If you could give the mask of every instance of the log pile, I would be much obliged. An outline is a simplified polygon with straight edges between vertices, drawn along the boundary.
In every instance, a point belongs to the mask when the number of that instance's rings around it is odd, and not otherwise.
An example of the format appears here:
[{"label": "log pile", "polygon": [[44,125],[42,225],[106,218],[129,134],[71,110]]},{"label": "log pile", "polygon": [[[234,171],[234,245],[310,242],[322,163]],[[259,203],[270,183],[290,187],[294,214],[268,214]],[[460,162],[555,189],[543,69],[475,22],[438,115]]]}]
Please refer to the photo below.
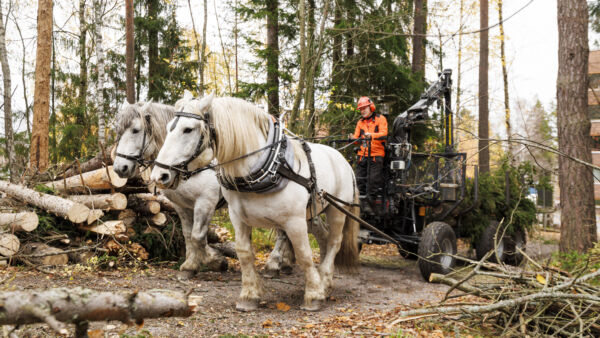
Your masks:
[{"label": "log pile", "polygon": [[537,336],[600,336],[600,288],[597,283],[600,279],[600,270],[572,275],[554,267],[543,266],[529,258],[521,251],[530,263],[529,267],[517,268],[485,262],[486,257],[481,261],[477,262],[464,259],[473,265],[447,275],[431,274],[430,282],[446,284],[450,287],[441,303],[424,308],[401,312],[398,318],[389,324],[392,326],[405,321],[437,316],[465,320],[471,319],[480,324],[485,323],[492,325],[504,336],[518,336],[522,335]]}]

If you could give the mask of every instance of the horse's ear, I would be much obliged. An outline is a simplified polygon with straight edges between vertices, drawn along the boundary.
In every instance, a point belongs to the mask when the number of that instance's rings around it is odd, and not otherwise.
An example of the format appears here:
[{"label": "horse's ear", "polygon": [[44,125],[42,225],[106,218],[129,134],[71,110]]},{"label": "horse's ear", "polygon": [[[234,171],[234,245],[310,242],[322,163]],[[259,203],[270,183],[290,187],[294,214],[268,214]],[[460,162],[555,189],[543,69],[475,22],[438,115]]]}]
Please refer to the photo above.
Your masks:
[{"label": "horse's ear", "polygon": [[124,111],[129,105],[128,101],[126,99],[122,104],[119,110],[120,111]]},{"label": "horse's ear", "polygon": [[152,103],[152,99],[151,98],[148,102],[144,103],[142,107],[141,106],[141,111],[144,112],[146,112],[149,108]]},{"label": "horse's ear", "polygon": [[207,107],[211,106],[214,96],[214,90],[210,95],[206,96],[200,100],[199,105],[198,103],[199,111],[204,111]]},{"label": "horse's ear", "polygon": [[194,98],[193,94],[188,90],[186,89],[184,92],[183,99],[188,100],[190,100]]}]

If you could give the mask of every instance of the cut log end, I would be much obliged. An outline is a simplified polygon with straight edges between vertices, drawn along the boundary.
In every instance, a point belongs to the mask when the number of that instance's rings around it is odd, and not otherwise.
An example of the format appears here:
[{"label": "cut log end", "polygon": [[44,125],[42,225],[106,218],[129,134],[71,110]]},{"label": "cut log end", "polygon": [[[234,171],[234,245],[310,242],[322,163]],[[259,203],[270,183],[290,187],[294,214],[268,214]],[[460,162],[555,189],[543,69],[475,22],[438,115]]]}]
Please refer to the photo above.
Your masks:
[{"label": "cut log end", "polygon": [[83,223],[83,222],[87,221],[88,217],[90,213],[90,209],[83,205],[78,203],[73,203],[73,204],[69,209],[67,213],[67,219],[74,223]]},{"label": "cut log end", "polygon": [[162,226],[166,224],[167,218],[165,214],[161,212],[160,212],[155,215],[151,217],[151,221],[154,225],[158,226]]},{"label": "cut log end", "polygon": [[3,233],[5,234],[0,234],[0,255],[6,257],[10,257],[14,255],[19,251],[20,245],[20,241],[15,235],[9,234]]}]

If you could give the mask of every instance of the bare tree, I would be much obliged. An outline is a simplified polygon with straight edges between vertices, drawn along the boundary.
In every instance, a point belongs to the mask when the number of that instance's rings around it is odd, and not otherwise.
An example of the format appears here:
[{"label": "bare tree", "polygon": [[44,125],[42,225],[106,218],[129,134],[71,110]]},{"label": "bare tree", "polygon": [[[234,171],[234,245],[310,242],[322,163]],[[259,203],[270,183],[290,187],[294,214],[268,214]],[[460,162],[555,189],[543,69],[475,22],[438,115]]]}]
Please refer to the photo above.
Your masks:
[{"label": "bare tree", "polygon": [[[200,49],[199,40],[195,24],[194,15],[192,9],[190,0],[188,0],[188,8],[190,13],[190,17],[192,22],[192,28],[194,36],[196,51],[196,57],[197,59],[200,63],[198,70],[198,76],[200,80],[199,87],[200,91],[203,91],[203,65],[202,61],[200,57],[201,50]],[[202,53],[204,53],[203,50]]]},{"label": "bare tree", "polygon": [[12,20],[16,27],[19,35],[22,47],[22,56],[21,63],[22,65],[21,78],[23,90],[23,97],[25,105],[25,109],[24,113],[26,122],[26,127],[28,140],[31,136],[30,110],[29,96],[27,92],[26,77],[26,65],[27,53],[25,41],[20,27],[19,20],[15,17],[14,10],[11,14],[12,16]]},{"label": "bare tree", "polygon": [[504,92],[505,121],[507,134],[508,144],[508,155],[512,157],[513,151],[512,143],[510,141],[512,132],[511,129],[511,125],[510,116],[511,118],[510,107],[509,95],[508,86],[508,79],[506,62],[505,47],[505,38],[503,20],[503,0],[498,0],[498,10],[499,20],[500,40],[501,62],[503,76]]},{"label": "bare tree", "polygon": [[126,90],[127,100],[130,104],[135,102],[135,66],[134,43],[134,24],[133,19],[134,15],[133,10],[133,0],[125,0],[126,8]]},{"label": "bare tree", "polygon": [[4,16],[2,10],[2,2],[0,1],[0,59],[3,75],[4,105],[4,121],[6,144],[6,154],[8,158],[8,163],[10,179],[12,182],[16,174],[16,157],[14,145],[14,136],[12,122],[12,90],[10,69],[8,61],[5,36],[6,36],[5,24],[9,21],[4,19]]},{"label": "bare tree", "polygon": [[279,116],[279,45],[278,40],[279,36],[278,29],[278,20],[279,0],[266,0],[267,24],[267,50],[266,54],[267,64],[267,80],[268,112],[275,116]]},{"label": "bare tree", "polygon": [[488,0],[480,0],[480,50],[479,73],[479,113],[478,132],[479,142],[478,146],[480,171],[483,173],[489,172],[490,168],[489,133],[488,78],[488,70],[489,66],[488,59],[489,52],[488,23]]},{"label": "bare tree", "polygon": [[34,103],[34,116],[30,152],[30,170],[35,171],[45,171],[48,166],[48,149],[49,127],[49,98],[50,68],[53,14],[53,4],[52,0],[39,0],[38,3],[36,65],[35,78]]},{"label": "bare tree", "polygon": [[233,90],[231,82],[231,74],[229,62],[229,56],[227,52],[226,51],[221,32],[221,29],[219,19],[219,15],[216,14],[217,13],[217,9],[216,2],[217,1],[213,0],[213,5],[216,16],[215,14],[215,17],[217,25],[217,29],[219,37],[220,44],[221,46],[224,63],[226,70],[227,76],[227,80],[229,92],[229,95],[231,95]]},{"label": "bare tree", "polygon": [[291,113],[289,126],[291,131],[298,132],[296,131],[298,120],[300,103],[302,98],[305,85],[305,76],[306,70],[308,49],[306,47],[306,37],[305,26],[306,28],[305,20],[306,16],[305,5],[305,0],[299,0],[298,7],[299,28],[300,70],[296,93],[294,99]]},{"label": "bare tree", "polygon": [[100,0],[94,0],[94,11],[96,51],[98,78],[98,88],[100,91],[97,104],[98,114],[98,141],[100,146],[103,147],[105,143],[105,136],[106,132],[105,127],[105,112],[107,107],[108,97],[106,89],[107,81],[106,83],[105,74],[104,53],[102,31],[103,23],[102,25],[103,15],[103,2]]},{"label": "bare tree", "polygon": [[[591,153],[590,122],[587,115],[588,63],[589,50],[588,43],[588,8],[586,0],[557,0],[558,14],[559,49],[558,50],[559,64],[557,82],[557,94],[558,136],[559,150],[569,156],[591,163]],[[559,159],[559,177],[561,212],[561,226],[560,251],[565,252],[573,250],[584,252],[591,247],[597,241],[592,171],[584,166],[561,155]]]}]

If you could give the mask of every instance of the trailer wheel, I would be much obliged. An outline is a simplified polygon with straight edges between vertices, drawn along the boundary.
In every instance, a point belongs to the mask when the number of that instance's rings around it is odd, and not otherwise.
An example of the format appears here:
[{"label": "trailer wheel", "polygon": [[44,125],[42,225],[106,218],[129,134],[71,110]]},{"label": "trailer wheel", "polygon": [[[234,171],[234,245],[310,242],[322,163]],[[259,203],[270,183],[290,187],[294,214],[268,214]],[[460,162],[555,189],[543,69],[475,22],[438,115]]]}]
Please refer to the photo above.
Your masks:
[{"label": "trailer wheel", "polygon": [[500,225],[498,221],[492,220],[484,230],[476,247],[476,255],[478,260],[481,260],[489,251],[495,250],[495,253],[490,256],[489,261],[497,263],[505,261],[507,249],[508,239],[506,235],[503,236],[503,229],[498,229]]},{"label": "trailer wheel", "polygon": [[516,266],[520,265],[525,256],[516,248],[518,248],[524,252],[525,252],[527,240],[526,232],[522,229],[514,231],[514,234],[507,239],[505,263]]},{"label": "trailer wheel", "polygon": [[454,231],[449,225],[443,222],[432,222],[423,230],[421,240],[418,249],[419,258],[418,263],[421,273],[425,280],[429,281],[429,277],[433,273],[448,274],[455,264],[455,255],[457,251],[456,238]]},{"label": "trailer wheel", "polygon": [[400,242],[400,247],[398,247],[398,249],[400,256],[406,259],[413,260],[417,260],[418,256],[418,251],[419,245],[417,244]]}]

